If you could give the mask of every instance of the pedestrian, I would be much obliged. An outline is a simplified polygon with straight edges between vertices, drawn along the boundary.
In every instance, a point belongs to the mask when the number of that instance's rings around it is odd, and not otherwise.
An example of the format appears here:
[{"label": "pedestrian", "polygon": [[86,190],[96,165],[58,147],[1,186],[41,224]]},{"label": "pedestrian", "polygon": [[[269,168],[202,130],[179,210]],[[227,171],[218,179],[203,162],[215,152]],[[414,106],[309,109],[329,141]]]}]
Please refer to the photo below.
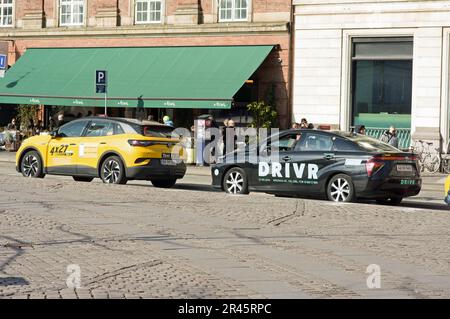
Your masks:
[{"label": "pedestrian", "polygon": [[307,126],[307,129],[314,129],[315,128],[313,124],[311,123],[310,122]]},{"label": "pedestrian", "polygon": [[300,127],[301,127],[299,123],[296,122],[292,123],[292,124],[291,128],[294,129],[300,129]]},{"label": "pedestrian", "polygon": [[366,134],[366,130],[365,125],[360,125],[357,130],[358,135],[359,134],[364,135]]},{"label": "pedestrian", "polygon": [[301,120],[300,127],[303,128],[308,128],[308,122],[306,118],[302,118]]},{"label": "pedestrian", "polygon": [[12,118],[11,123],[10,122],[7,126],[7,130],[17,131],[15,130],[17,130],[16,119],[14,118]]},{"label": "pedestrian", "polygon": [[63,125],[67,123],[65,122],[64,118],[64,114],[62,113],[61,113],[58,115],[58,119],[56,124],[57,128],[59,128]]},{"label": "pedestrian", "polygon": [[398,141],[396,128],[392,125],[391,125],[389,129],[385,131],[381,137],[381,141],[391,145],[397,148],[398,148]]},{"label": "pedestrian", "polygon": [[[235,133],[235,122],[231,119],[230,118],[227,122],[227,126],[225,128],[225,132],[223,136],[224,151],[224,155],[230,152],[233,152],[236,148],[236,141],[237,137]],[[230,139],[234,140],[233,141],[232,145],[228,145]]]},{"label": "pedestrian", "polygon": [[147,120],[150,121],[154,121],[154,117],[151,113],[149,116],[148,114]]},{"label": "pedestrian", "polygon": [[163,123],[166,125],[170,126],[174,126],[173,122],[168,115],[165,115],[163,118]]}]

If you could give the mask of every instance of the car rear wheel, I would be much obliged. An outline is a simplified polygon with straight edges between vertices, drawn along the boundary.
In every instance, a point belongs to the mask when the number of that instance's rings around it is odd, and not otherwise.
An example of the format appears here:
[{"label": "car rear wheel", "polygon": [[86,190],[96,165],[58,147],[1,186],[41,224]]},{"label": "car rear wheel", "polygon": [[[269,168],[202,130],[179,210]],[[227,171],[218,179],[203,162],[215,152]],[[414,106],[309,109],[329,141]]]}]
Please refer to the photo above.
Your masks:
[{"label": "car rear wheel", "polygon": [[105,159],[101,165],[100,174],[101,179],[104,183],[119,184],[125,184],[127,181],[124,166],[121,160],[118,156],[111,156]]},{"label": "car rear wheel", "polygon": [[348,175],[342,174],[338,174],[331,178],[327,186],[327,196],[329,200],[336,202],[350,202],[354,200],[355,196],[354,188],[353,183],[351,179]]},{"label": "car rear wheel", "polygon": [[151,182],[152,183],[154,187],[161,188],[169,188],[173,187],[176,183],[176,179],[166,179],[162,180],[160,179],[152,179]]},{"label": "car rear wheel", "polygon": [[77,176],[73,176],[73,178],[75,181],[82,182],[90,182],[95,178],[91,177]]},{"label": "car rear wheel", "polygon": [[386,205],[398,205],[402,202],[403,198],[404,197],[393,197],[391,198],[378,199],[375,201],[379,204]]},{"label": "car rear wheel", "polygon": [[223,188],[226,193],[238,195],[239,194],[249,194],[248,185],[248,181],[247,176],[244,170],[238,167],[234,167],[229,170],[225,175],[223,181]]},{"label": "car rear wheel", "polygon": [[37,151],[28,151],[22,158],[21,163],[21,167],[20,167],[22,175],[25,177],[39,178],[43,178],[45,175],[43,172],[43,167],[41,158]]}]

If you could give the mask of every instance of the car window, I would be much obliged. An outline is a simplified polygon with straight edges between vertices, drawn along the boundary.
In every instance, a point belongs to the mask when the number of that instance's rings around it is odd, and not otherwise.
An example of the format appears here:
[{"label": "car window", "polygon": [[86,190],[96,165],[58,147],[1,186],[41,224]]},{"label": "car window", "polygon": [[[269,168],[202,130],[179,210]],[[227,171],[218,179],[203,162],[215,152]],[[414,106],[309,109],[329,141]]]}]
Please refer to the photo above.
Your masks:
[{"label": "car window", "polygon": [[86,131],[85,137],[89,137],[110,136],[114,134],[114,129],[110,121],[97,121],[93,120],[89,125]]},{"label": "car window", "polygon": [[80,137],[89,121],[85,120],[87,121],[79,121],[71,122],[60,127],[58,131],[58,135],[61,137]]},{"label": "car window", "polygon": [[112,134],[116,135],[121,134],[125,134],[125,132],[121,125],[118,123],[112,123],[114,133]]},{"label": "car window", "polygon": [[350,138],[350,139],[356,143],[362,148],[365,150],[370,151],[376,151],[378,152],[381,151],[396,152],[400,151],[398,149],[390,145],[368,136],[361,135],[357,135]]},{"label": "car window", "polygon": [[333,147],[333,151],[344,151],[342,152],[349,151],[358,151],[362,150],[353,142],[345,139],[340,138],[336,138],[334,141]]},{"label": "car window", "polygon": [[175,133],[173,132],[174,128],[169,126],[161,125],[156,125],[148,126],[150,125],[146,125],[142,127],[142,132],[144,136],[154,137],[175,138],[180,137]]},{"label": "car window", "polygon": [[331,136],[321,134],[313,133],[306,133],[300,143],[298,149],[301,151],[330,151],[332,147],[333,143]]},{"label": "car window", "polygon": [[271,145],[270,148],[272,151],[278,148],[278,151],[291,151],[294,149],[297,142],[300,138],[301,134],[299,133],[294,133],[292,134],[288,134],[279,138],[278,140],[273,140],[270,145]]}]

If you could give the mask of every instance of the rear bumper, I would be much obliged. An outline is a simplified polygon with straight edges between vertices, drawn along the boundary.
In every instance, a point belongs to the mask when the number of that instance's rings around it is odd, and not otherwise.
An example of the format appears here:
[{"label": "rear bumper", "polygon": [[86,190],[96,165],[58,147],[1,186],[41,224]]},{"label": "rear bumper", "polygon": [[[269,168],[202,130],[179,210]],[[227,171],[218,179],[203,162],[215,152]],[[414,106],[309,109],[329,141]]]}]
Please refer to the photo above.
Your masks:
[{"label": "rear bumper", "polygon": [[410,197],[419,194],[421,188],[422,182],[421,178],[411,178],[391,177],[383,180],[369,180],[365,189],[357,194],[358,197],[371,199],[393,197]]},{"label": "rear bumper", "polygon": [[148,165],[129,167],[126,168],[126,175],[128,179],[143,180],[149,180],[154,178],[167,179],[179,179],[183,178],[186,172],[186,164],[182,163],[174,165],[162,165],[159,160],[152,160]]}]

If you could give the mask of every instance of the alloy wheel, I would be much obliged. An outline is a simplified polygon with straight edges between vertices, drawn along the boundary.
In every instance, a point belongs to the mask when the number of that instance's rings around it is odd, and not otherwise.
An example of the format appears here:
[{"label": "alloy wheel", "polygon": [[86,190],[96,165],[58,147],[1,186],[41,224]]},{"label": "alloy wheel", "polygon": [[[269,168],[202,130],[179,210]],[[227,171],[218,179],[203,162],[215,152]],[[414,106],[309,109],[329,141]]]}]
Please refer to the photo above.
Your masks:
[{"label": "alloy wheel", "polygon": [[229,193],[236,194],[241,193],[244,187],[244,179],[240,172],[234,171],[229,174],[227,178],[226,183],[227,190]]},{"label": "alloy wheel", "polygon": [[348,181],[343,178],[337,178],[331,185],[331,191],[330,193],[333,201],[339,202],[343,202],[347,200],[350,194],[350,186],[348,182]]},{"label": "alloy wheel", "polygon": [[35,155],[29,154],[27,155],[26,155],[23,161],[23,172],[26,177],[34,177],[37,175],[39,168],[39,162],[38,158]]},{"label": "alloy wheel", "polygon": [[120,166],[118,162],[114,160],[110,160],[104,165],[103,174],[105,182],[110,183],[116,183],[119,179],[121,172]]}]

